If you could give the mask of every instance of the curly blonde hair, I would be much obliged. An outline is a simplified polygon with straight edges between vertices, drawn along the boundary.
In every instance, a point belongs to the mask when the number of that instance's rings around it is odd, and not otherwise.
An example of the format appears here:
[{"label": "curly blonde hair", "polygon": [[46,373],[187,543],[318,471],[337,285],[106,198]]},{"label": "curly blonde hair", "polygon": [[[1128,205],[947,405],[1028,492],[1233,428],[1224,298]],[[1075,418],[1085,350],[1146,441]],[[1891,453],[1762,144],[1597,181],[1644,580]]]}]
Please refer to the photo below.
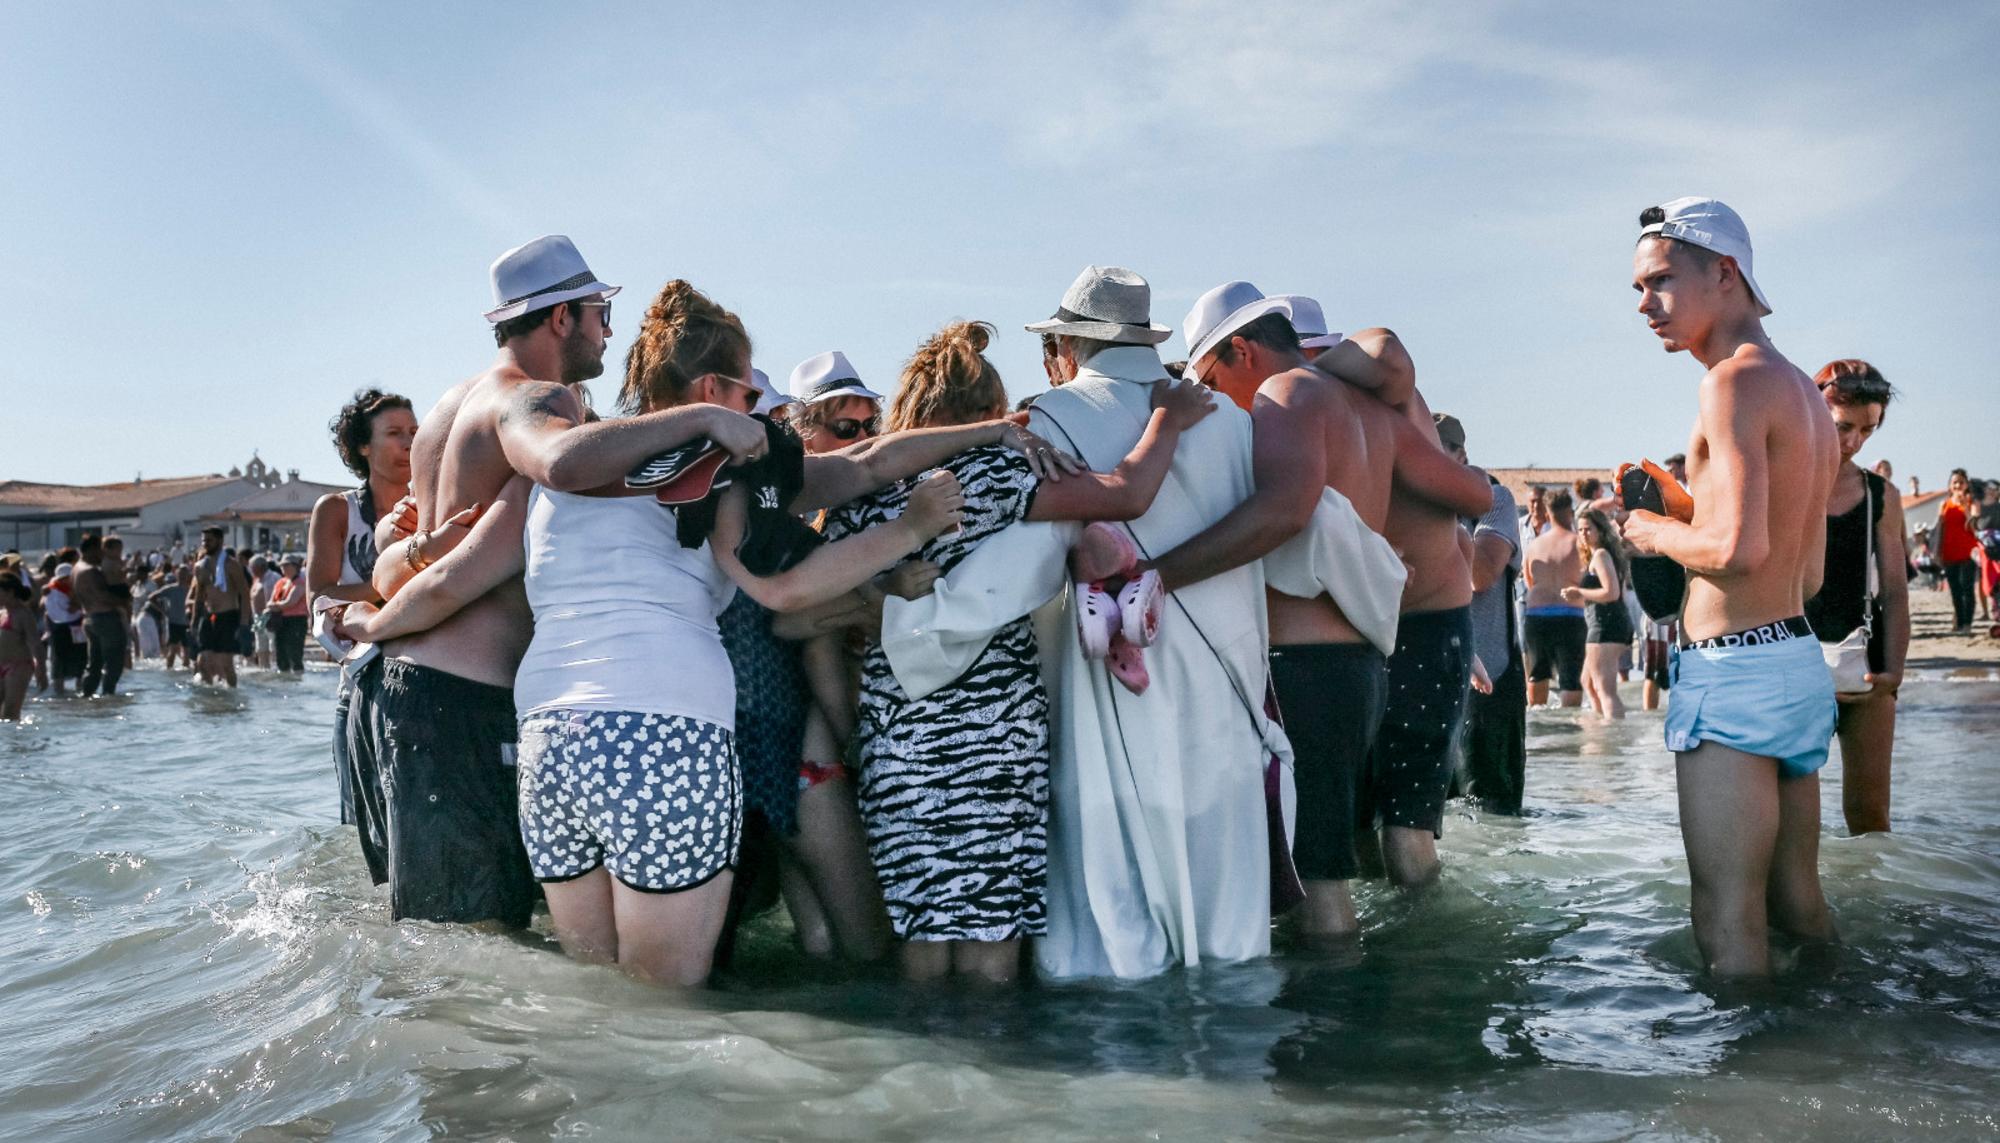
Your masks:
[{"label": "curly blonde hair", "polygon": [[888,411],[886,429],[891,432],[932,425],[968,423],[988,418],[1006,405],[1006,392],[999,372],[982,354],[995,334],[995,326],[982,321],[958,321],[944,327],[919,347],[902,369],[899,386]]},{"label": "curly blonde hair", "polygon": [[626,373],[619,397],[621,409],[628,414],[682,403],[693,380],[713,372],[735,377],[751,358],[751,341],[740,319],[684,280],[676,279],[665,284],[647,310],[626,360]]}]

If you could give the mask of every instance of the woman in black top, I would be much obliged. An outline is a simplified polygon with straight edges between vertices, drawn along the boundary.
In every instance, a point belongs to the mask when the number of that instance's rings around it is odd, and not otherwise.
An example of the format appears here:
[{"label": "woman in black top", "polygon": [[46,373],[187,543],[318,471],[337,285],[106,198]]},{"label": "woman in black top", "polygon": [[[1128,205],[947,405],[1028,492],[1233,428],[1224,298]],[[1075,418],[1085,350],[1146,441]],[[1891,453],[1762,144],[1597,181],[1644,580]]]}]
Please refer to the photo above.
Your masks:
[{"label": "woman in black top", "polygon": [[[1831,362],[1815,376],[1839,432],[1842,464],[1829,498],[1824,571],[1820,593],[1806,603],[1806,616],[1822,643],[1838,643],[1866,622],[1870,632],[1867,651],[1869,691],[1841,695],[1837,733],[1842,761],[1843,808],[1851,834],[1889,830],[1891,761],[1898,689],[1904,668],[1910,633],[1902,505],[1893,484],[1859,467],[1853,458],[1880,426],[1894,390],[1875,368],[1864,361],[1850,359]],[[1870,616],[1868,556],[1871,530],[1876,583]]]},{"label": "woman in black top", "polygon": [[1585,692],[1594,712],[1602,719],[1622,719],[1626,710],[1617,690],[1619,662],[1635,634],[1624,599],[1629,570],[1617,530],[1603,509],[1589,508],[1578,515],[1577,538],[1585,569],[1579,585],[1561,590],[1564,601],[1586,606],[1586,648],[1583,680]]}]

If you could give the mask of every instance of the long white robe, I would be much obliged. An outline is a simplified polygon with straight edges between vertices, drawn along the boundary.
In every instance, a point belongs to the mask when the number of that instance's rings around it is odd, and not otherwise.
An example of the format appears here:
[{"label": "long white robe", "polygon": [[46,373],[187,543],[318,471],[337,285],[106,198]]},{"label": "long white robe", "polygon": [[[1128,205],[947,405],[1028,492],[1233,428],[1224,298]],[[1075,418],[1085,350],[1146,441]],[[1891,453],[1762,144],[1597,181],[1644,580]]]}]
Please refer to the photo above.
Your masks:
[{"label": "long white robe", "polygon": [[[1269,833],[1264,791],[1265,763],[1277,754],[1284,787],[1290,785],[1290,748],[1280,728],[1264,716],[1268,644],[1263,571],[1254,563],[1181,590],[1169,601],[1158,641],[1144,652],[1152,686],[1138,697],[1113,682],[1103,663],[1083,659],[1074,624],[1064,619],[1041,647],[1054,701],[1047,936],[1036,943],[1038,966],[1047,977],[1149,976],[1177,964],[1259,957],[1269,953]],[[1007,618],[1018,616],[1066,585],[1061,559],[1078,531],[1073,525],[1029,525],[991,538],[928,600],[892,603],[885,611],[884,644],[905,688],[945,682],[956,655]],[[1055,444],[1079,453],[1096,471],[1109,471],[1135,446],[1149,417],[1150,382],[1167,377],[1154,350],[1137,347],[1106,350],[1090,360],[1073,382],[1038,399],[1032,427]],[[1148,514],[1128,526],[1143,551],[1156,557],[1220,519],[1252,492],[1249,416],[1226,403],[1179,439],[1169,477]]]}]

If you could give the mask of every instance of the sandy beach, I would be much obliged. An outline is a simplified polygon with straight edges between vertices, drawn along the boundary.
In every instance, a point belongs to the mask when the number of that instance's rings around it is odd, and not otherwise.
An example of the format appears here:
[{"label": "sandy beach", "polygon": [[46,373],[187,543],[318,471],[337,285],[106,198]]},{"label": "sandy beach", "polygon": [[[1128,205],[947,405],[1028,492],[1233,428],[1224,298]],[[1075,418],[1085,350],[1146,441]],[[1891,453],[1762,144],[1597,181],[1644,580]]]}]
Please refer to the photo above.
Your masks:
[{"label": "sandy beach", "polygon": [[1927,676],[1959,678],[2000,678],[2000,641],[1985,634],[1991,623],[1975,622],[1972,634],[1954,635],[1951,631],[1952,610],[1949,592],[1933,591],[1912,582],[1910,595],[1912,636],[1905,673]]}]

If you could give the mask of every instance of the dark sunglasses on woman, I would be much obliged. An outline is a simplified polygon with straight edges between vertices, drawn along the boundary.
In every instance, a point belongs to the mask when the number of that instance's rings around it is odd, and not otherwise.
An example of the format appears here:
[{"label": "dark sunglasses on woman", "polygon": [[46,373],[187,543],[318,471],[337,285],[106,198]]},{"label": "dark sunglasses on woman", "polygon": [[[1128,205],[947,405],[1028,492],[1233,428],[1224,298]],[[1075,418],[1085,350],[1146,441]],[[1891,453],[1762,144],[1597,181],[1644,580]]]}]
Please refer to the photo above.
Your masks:
[{"label": "dark sunglasses on woman", "polygon": [[865,420],[859,420],[852,418],[840,418],[830,421],[826,426],[826,431],[836,438],[843,441],[851,441],[865,434],[871,436],[879,434],[879,416]]}]

